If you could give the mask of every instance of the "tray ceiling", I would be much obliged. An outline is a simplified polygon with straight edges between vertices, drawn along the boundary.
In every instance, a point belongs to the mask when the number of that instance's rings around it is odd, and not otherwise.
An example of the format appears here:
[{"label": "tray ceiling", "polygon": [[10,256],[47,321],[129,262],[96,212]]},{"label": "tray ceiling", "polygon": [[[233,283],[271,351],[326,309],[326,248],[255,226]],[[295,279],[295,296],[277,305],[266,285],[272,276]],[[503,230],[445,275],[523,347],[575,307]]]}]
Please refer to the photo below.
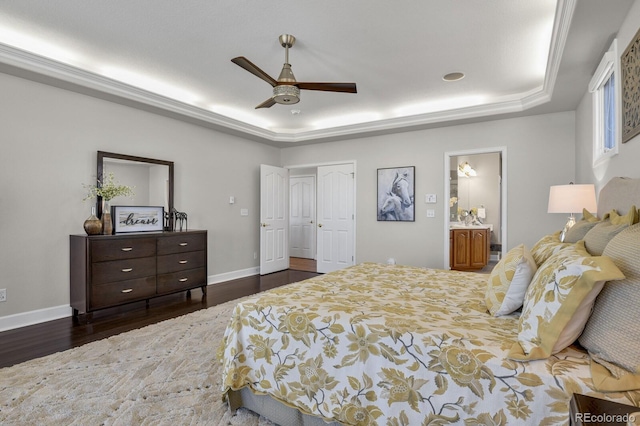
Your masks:
[{"label": "tray ceiling", "polygon": [[[181,2],[151,0],[90,2],[83,0],[48,1],[34,0],[3,0],[0,4],[0,70],[9,73],[185,119],[278,146],[286,146],[503,116],[574,109],[585,91],[588,79],[621,23],[633,0],[602,2],[595,0],[495,0],[487,3],[474,0],[389,1],[385,0],[323,1],[219,1],[197,0]],[[243,55],[276,79],[284,61],[284,50],[277,41],[280,34],[294,34],[297,40],[288,57],[298,81],[357,82],[358,94],[302,91],[299,104],[254,109],[271,95],[271,86],[232,63],[231,58]],[[464,72],[465,78],[451,83],[442,77],[453,72]]]}]

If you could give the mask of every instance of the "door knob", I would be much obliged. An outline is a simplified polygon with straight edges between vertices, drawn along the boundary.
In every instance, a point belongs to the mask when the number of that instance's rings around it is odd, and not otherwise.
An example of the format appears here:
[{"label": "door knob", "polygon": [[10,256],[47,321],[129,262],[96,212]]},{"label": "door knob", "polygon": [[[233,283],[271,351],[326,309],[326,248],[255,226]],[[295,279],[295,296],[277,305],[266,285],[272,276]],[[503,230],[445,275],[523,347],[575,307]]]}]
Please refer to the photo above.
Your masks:
[{"label": "door knob", "polygon": [[318,223],[318,227],[322,228],[320,227],[324,226],[320,223],[319,225]]},{"label": "door knob", "polygon": [[308,223],[312,224],[315,222],[312,220]]}]

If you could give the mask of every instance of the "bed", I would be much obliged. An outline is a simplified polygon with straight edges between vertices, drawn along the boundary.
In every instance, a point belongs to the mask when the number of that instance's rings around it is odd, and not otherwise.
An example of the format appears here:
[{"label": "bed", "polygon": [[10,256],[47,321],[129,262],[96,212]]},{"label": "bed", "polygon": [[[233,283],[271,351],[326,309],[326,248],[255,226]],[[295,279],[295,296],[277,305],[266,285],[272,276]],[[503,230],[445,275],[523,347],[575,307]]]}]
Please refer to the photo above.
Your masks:
[{"label": "bed", "polygon": [[[548,306],[542,315],[536,314],[536,293],[529,284],[523,308],[497,316],[489,314],[487,282],[493,275],[395,265],[364,263],[252,296],[237,303],[218,354],[223,365],[223,394],[232,410],[244,406],[282,425],[324,425],[328,423],[355,425],[486,424],[569,424],[569,402],[573,393],[582,393],[640,407],[640,379],[617,365],[606,362],[609,354],[597,351],[597,345],[586,338],[586,349],[576,340],[586,325],[585,336],[592,328],[589,315],[595,303],[598,312],[599,295],[620,282],[632,289],[640,286],[640,282],[627,265],[618,266],[607,254],[595,257],[598,268],[591,263],[581,277],[591,277],[592,284],[582,297],[573,291],[567,299],[580,300],[560,336],[548,345],[544,336],[527,339],[527,318],[535,322],[548,315],[551,324],[567,312],[564,305],[553,314]],[[629,230],[638,229],[635,205],[640,205],[640,179],[615,178],[601,190],[596,222],[613,209],[630,217]],[[544,279],[546,269],[554,269],[554,277],[571,269],[572,249],[584,254],[586,240],[548,244],[557,234],[551,234],[537,242],[535,255],[547,257],[532,272],[532,283]],[[614,375],[594,382],[593,371],[605,365],[612,367],[605,371]],[[586,319],[565,336],[578,312],[582,312]],[[540,298],[551,307],[554,302],[546,292]],[[569,338],[568,346],[556,350],[561,340]],[[637,233],[623,241],[636,241]]]}]

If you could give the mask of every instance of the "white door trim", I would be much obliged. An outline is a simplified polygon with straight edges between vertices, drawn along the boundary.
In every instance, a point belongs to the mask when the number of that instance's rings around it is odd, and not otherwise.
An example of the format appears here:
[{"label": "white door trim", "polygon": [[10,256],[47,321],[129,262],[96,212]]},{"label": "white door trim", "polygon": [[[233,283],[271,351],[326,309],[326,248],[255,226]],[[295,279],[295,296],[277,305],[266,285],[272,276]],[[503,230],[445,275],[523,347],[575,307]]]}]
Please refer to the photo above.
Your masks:
[{"label": "white door trim", "polygon": [[501,238],[503,254],[507,246],[507,190],[508,186],[507,173],[507,146],[501,146],[499,147],[494,147],[444,152],[444,212],[443,217],[445,218],[444,225],[444,269],[449,269],[449,255],[450,251],[449,238],[449,217],[450,211],[448,199],[450,201],[450,180],[451,170],[450,165],[451,157],[480,154],[501,153]]}]

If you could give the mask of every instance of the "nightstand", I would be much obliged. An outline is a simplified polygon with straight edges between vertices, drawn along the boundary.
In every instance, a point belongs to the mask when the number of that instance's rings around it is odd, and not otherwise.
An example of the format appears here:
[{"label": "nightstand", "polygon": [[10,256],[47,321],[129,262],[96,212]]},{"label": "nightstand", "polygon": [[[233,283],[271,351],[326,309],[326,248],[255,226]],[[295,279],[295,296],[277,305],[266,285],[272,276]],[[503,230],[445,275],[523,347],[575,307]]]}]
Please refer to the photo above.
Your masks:
[{"label": "nightstand", "polygon": [[640,407],[632,406],[592,397],[580,394],[573,394],[570,404],[570,424],[576,426],[587,425],[591,426],[612,425],[619,425],[626,426],[630,413],[640,412]]}]

